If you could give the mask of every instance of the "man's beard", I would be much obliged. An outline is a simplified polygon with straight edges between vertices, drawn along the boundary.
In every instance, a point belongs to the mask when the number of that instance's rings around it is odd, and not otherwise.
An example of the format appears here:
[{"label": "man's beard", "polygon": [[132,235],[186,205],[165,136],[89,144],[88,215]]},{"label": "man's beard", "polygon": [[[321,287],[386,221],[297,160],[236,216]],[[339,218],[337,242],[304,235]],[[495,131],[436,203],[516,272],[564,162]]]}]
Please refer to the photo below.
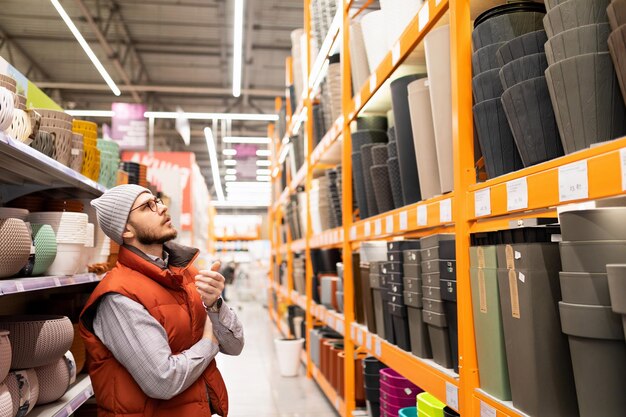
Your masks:
[{"label": "man's beard", "polygon": [[139,228],[135,228],[136,239],[143,245],[163,244],[176,238],[177,236],[177,231],[172,228],[168,231],[160,235],[151,230],[146,230]]}]

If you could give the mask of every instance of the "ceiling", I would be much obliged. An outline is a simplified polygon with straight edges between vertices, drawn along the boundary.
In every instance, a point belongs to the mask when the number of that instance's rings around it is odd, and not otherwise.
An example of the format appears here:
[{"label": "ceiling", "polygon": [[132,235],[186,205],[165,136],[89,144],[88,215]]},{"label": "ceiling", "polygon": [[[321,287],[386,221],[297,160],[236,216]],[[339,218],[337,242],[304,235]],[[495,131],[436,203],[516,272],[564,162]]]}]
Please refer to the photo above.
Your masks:
[{"label": "ceiling", "polygon": [[[275,113],[274,98],[285,93],[285,60],[291,51],[290,32],[303,25],[303,0],[245,0],[242,93],[238,99],[232,96],[233,0],[59,0],[65,9],[122,92],[119,98],[113,94],[50,2],[46,0],[3,0],[0,16],[0,54],[66,109],[110,109],[113,101],[146,103],[152,110],[174,111],[178,105],[186,111],[208,112]],[[202,121],[192,121],[192,143],[186,147],[175,130],[173,120],[158,120],[155,129],[155,150],[194,151],[210,190],[213,184],[203,130],[207,123]],[[267,122],[233,122],[229,128],[233,136],[262,136],[267,134]],[[220,126],[216,135],[220,170],[224,172]],[[100,124],[107,119],[97,119]]]}]

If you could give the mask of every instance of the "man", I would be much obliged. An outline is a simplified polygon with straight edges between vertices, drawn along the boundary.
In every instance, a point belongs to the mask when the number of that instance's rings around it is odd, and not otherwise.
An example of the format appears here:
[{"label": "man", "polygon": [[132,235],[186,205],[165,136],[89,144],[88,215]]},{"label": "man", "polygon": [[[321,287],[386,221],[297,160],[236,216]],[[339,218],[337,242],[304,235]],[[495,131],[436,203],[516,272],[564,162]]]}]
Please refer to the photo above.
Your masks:
[{"label": "man", "polygon": [[214,359],[218,352],[237,356],[243,348],[243,329],[236,315],[219,296],[224,287],[224,278],[217,271],[219,263],[213,264],[210,271],[198,271],[191,265],[200,251],[170,242],[177,236],[166,206],[146,189],[136,185],[122,185],[113,188],[91,203],[95,209],[100,227],[112,240],[121,245],[116,267],[107,274],[91,295],[81,315],[80,331],[88,352],[88,368],[98,405],[98,417],[129,416],[167,417],[172,416],[210,416],[214,414],[226,417],[228,413],[228,397],[225,385]]}]

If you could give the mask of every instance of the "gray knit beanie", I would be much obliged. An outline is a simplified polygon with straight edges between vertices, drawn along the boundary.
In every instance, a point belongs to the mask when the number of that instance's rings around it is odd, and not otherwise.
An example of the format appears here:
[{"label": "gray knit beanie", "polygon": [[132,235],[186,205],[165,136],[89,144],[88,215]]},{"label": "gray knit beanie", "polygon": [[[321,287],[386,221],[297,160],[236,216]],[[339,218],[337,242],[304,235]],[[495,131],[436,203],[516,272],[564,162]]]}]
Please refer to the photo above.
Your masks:
[{"label": "gray knit beanie", "polygon": [[108,237],[119,245],[123,245],[123,240],[122,236],[125,229],[131,208],[138,196],[143,193],[151,193],[150,190],[135,184],[127,184],[114,187],[105,192],[101,197],[91,201],[91,204],[96,210],[97,217],[100,227]]}]

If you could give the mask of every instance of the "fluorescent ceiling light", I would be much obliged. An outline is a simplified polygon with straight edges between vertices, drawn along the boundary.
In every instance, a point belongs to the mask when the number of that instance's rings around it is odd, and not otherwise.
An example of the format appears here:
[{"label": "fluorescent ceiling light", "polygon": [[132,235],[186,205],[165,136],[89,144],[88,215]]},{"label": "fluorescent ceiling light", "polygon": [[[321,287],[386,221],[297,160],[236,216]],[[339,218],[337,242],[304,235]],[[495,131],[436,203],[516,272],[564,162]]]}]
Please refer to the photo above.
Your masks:
[{"label": "fluorescent ceiling light", "polygon": [[213,113],[191,112],[177,113],[179,112],[164,112],[151,111],[143,113],[145,118],[166,119],[174,119],[183,116],[191,120],[211,120],[215,119],[220,120],[234,120],[257,121],[278,121],[278,115],[274,114],[242,113]]},{"label": "fluorescent ceiling light", "polygon": [[226,174],[229,175],[235,175],[237,174],[237,170],[232,168],[228,168],[230,169],[226,169]]},{"label": "fluorescent ceiling light", "polygon": [[270,184],[266,183],[261,183],[253,181],[243,182],[245,181],[241,181],[233,182],[235,181],[226,182],[226,189],[229,191],[243,190],[262,191],[270,190]]},{"label": "fluorescent ceiling light", "polygon": [[224,160],[224,165],[227,166],[235,166],[237,163],[237,161],[232,159],[226,159],[228,160]]},{"label": "fluorescent ceiling light", "polygon": [[256,144],[270,144],[270,137],[237,137],[227,136],[223,138],[223,143],[233,143]]},{"label": "fluorescent ceiling light", "polygon": [[262,182],[266,182],[270,181],[271,177],[268,175],[257,175],[256,178],[257,181]]},{"label": "fluorescent ceiling light", "polygon": [[209,155],[212,174],[214,184],[218,201],[223,201],[225,199],[220,176],[220,173],[215,145],[214,137],[211,128],[205,127],[204,132],[208,151]]},{"label": "fluorescent ceiling light", "polygon": [[92,62],[109,87],[116,96],[120,96],[121,92],[102,64],[71,19],[58,0],[51,0],[51,2],[76,39]]},{"label": "fluorescent ceiling light", "polygon": [[257,169],[256,172],[257,175],[269,175],[271,174],[271,170],[269,169]]},{"label": "fluorescent ceiling light", "polygon": [[234,97],[239,97],[241,93],[242,64],[243,42],[244,9],[244,0],[235,0],[234,15],[233,58],[233,86],[232,93]]},{"label": "fluorescent ceiling light", "polygon": [[76,117],[97,117],[110,118],[114,116],[114,112],[110,110],[67,110],[66,113],[71,116]]},{"label": "fluorescent ceiling light", "polygon": [[254,201],[247,202],[227,201],[222,202],[213,202],[213,206],[217,208],[237,208],[241,207],[254,208],[267,208],[270,204],[270,202]]},{"label": "fluorescent ceiling light", "polygon": [[222,153],[226,156],[233,156],[237,155],[237,151],[234,149],[224,149]]},{"label": "fluorescent ceiling light", "polygon": [[224,179],[226,180],[224,181],[236,181],[237,177],[236,175],[225,175]]},{"label": "fluorescent ceiling light", "polygon": [[256,151],[256,155],[260,157],[268,157],[271,155],[271,151],[269,150],[260,150],[260,149]]},{"label": "fluorescent ceiling light", "polygon": [[257,166],[263,166],[267,167],[271,166],[271,161],[267,160],[257,160],[256,163]]}]

